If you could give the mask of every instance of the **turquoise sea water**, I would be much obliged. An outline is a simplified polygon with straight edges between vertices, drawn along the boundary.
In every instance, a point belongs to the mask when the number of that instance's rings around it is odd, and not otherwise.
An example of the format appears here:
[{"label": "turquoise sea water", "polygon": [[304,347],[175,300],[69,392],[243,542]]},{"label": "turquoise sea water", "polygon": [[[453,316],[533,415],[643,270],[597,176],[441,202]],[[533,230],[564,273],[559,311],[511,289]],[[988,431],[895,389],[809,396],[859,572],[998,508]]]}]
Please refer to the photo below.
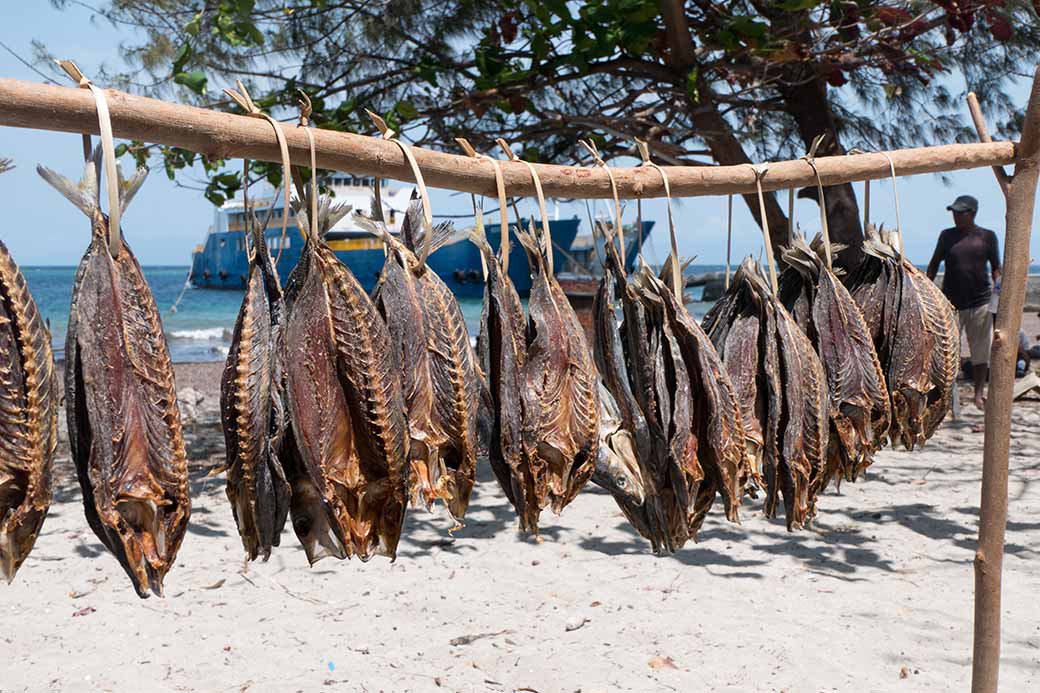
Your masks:
[{"label": "turquoise sea water", "polygon": [[[160,311],[172,358],[176,362],[222,361],[225,357],[242,298],[240,291],[185,288],[188,266],[148,266],[143,269]],[[43,317],[49,321],[56,358],[63,359],[70,301],[75,267],[54,267],[24,266],[22,270]],[[463,299],[460,304],[471,334],[475,336],[478,332],[481,307],[480,299]],[[688,306],[696,318],[700,318],[709,306],[695,301]],[[719,270],[722,266],[691,266],[688,271],[694,273]],[[184,294],[176,312],[170,310],[183,289]],[[700,298],[700,287],[691,290],[694,298]]]}]

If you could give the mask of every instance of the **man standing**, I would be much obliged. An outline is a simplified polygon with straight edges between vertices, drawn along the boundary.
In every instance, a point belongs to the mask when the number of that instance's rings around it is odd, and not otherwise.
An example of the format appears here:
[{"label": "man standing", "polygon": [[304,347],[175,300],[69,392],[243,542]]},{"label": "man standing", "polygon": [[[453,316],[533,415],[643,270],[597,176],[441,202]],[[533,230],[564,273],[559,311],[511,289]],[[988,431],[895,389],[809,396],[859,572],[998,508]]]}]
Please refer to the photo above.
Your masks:
[{"label": "man standing", "polygon": [[[993,285],[1000,286],[1001,266],[997,237],[993,231],[979,227],[974,222],[978,207],[977,199],[968,195],[962,195],[946,208],[953,212],[954,226],[941,231],[934,253],[927,270],[928,278],[934,279],[941,263],[946,264],[942,290],[958,312],[960,327],[966,334],[970,352],[974,385],[974,403],[977,408],[984,409],[985,390],[992,337],[992,319],[989,308]],[[987,273],[986,262],[991,266]]]}]

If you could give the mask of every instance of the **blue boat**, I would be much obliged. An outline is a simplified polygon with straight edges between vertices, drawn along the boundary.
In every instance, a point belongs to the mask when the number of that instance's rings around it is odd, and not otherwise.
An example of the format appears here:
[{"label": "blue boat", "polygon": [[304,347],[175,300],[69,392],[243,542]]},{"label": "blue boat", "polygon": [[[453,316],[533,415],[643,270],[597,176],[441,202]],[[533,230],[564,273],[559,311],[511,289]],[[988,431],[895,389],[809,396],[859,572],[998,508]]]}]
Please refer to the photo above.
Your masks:
[{"label": "blue boat", "polygon": [[[243,289],[248,277],[243,205],[241,200],[231,200],[216,211],[214,225],[207,235],[205,242],[193,251],[191,281],[196,288]],[[382,269],[385,257],[382,242],[356,226],[348,215],[326,235],[328,245],[368,291],[373,288]],[[430,256],[427,262],[457,296],[479,298],[483,293],[483,277],[480,254],[474,243],[464,241],[444,248]],[[287,233],[282,237],[281,216],[284,211],[280,199],[250,202],[256,214],[262,220],[273,202],[274,210],[264,232],[283,283],[299,258],[305,242],[293,215],[289,216]],[[336,194],[336,201],[352,204],[354,209],[371,209],[374,179],[336,173],[327,183]],[[578,231],[579,218],[549,220],[549,225],[554,247],[554,266],[561,269],[567,266],[569,251]],[[409,200],[410,189],[388,190],[384,187],[382,196],[384,217],[390,230],[397,233]],[[527,260],[523,250],[514,239],[511,247],[509,273],[521,297],[529,293],[531,282]],[[501,238],[499,224],[489,224],[484,226],[489,242],[497,251]]]}]

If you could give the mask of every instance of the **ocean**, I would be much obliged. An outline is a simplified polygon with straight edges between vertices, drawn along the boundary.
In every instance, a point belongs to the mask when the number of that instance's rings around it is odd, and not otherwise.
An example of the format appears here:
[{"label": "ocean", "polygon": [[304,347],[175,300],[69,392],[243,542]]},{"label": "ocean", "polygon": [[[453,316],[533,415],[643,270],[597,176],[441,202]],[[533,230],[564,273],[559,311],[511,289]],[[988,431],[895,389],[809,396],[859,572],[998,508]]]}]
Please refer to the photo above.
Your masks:
[{"label": "ocean", "polygon": [[[210,362],[225,360],[243,294],[239,291],[185,288],[189,268],[185,266],[145,266],[143,270],[160,310],[172,360],[176,362]],[[64,347],[75,267],[26,266],[21,268],[43,317],[49,322],[56,359],[64,359]],[[475,337],[479,329],[481,299],[462,299],[460,304],[471,335]],[[699,302],[701,287],[695,287],[690,290],[694,302],[687,306],[698,321],[710,305]],[[688,268],[688,274],[722,270],[720,265],[699,265]],[[183,290],[183,296],[175,313],[171,309]]]}]

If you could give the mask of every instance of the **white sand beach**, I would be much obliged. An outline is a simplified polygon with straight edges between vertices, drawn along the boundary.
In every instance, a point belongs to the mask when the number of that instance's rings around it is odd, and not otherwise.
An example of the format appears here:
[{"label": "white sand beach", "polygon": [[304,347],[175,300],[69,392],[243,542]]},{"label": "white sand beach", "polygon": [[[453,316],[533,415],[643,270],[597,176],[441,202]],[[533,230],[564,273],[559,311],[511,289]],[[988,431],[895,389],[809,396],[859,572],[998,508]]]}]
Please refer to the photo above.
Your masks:
[{"label": "white sand beach", "polygon": [[[969,407],[961,421],[947,423],[920,453],[888,451],[880,456],[865,481],[825,494],[815,530],[788,534],[781,521],[765,521],[754,501],[744,502],[742,525],[730,525],[716,507],[699,541],[670,558],[656,558],[628,525],[608,495],[591,486],[558,519],[545,514],[542,545],[517,535],[514,513],[484,464],[465,527],[449,537],[444,513],[410,512],[396,563],[323,560],[311,569],[289,528],[270,562],[243,566],[242,551],[223,488],[223,475],[207,475],[223,455],[192,436],[195,461],[192,524],[176,565],[166,579],[166,599],[139,600],[119,566],[87,528],[67,454],[60,462],[62,482],[39,543],[12,585],[0,587],[0,649],[4,663],[0,690],[300,691],[646,691],[650,690],[819,691],[963,691],[970,682],[973,573],[981,463],[981,415]],[[1003,690],[1035,690],[1040,684],[1040,574],[1036,567],[1040,532],[1040,430],[1040,401],[1016,404],[1004,588]],[[215,366],[178,366],[178,383],[195,382],[206,399],[213,397]]]}]

